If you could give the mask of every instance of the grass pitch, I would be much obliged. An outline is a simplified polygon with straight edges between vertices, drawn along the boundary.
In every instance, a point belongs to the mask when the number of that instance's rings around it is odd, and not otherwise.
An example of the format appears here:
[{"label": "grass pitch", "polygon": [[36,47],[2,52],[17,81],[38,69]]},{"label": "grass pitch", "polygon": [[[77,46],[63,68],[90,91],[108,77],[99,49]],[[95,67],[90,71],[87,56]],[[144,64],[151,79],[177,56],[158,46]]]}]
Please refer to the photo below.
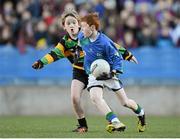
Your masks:
[{"label": "grass pitch", "polygon": [[109,133],[105,131],[106,121],[103,117],[95,117],[91,116],[87,117],[88,122],[89,126],[89,132],[81,134],[71,132],[75,127],[76,123],[76,119],[74,117],[60,116],[32,116],[8,116],[4,117],[0,117],[0,138],[20,138],[18,137],[25,138],[127,138],[125,137],[132,138],[160,138],[158,137],[165,138],[180,138],[180,117],[157,117],[151,116],[147,117],[147,123],[148,123],[146,132],[138,133],[136,128],[137,124],[137,120],[136,117],[130,117],[128,116],[120,117],[121,121],[126,124],[127,128],[125,132],[121,132]]}]

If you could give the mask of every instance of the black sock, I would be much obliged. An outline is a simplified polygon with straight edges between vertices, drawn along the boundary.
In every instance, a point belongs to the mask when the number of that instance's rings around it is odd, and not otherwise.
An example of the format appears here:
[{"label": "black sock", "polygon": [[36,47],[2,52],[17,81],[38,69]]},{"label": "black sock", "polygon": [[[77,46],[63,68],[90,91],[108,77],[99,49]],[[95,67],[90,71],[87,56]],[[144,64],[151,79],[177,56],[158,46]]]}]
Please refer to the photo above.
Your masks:
[{"label": "black sock", "polygon": [[81,118],[83,119],[78,119],[78,122],[80,126],[87,127],[88,129],[87,123],[85,118]]}]

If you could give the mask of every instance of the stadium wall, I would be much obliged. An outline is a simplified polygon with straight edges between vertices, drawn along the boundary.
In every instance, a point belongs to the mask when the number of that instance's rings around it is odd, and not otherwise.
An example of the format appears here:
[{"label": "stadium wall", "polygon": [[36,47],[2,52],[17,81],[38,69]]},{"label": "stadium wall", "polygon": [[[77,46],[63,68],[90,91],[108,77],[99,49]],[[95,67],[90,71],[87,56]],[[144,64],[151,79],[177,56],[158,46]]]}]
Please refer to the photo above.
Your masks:
[{"label": "stadium wall", "polygon": [[[16,48],[12,47],[0,47],[0,53],[1,57],[0,64],[0,86],[15,85],[45,85],[49,84],[54,85],[65,85],[70,83],[72,76],[72,68],[70,62],[66,59],[62,59],[46,66],[42,69],[37,71],[37,70],[32,69],[31,65],[37,60],[42,57],[49,52],[51,48],[44,50],[36,50],[31,47],[27,47],[27,52],[24,54],[20,54]],[[176,48],[154,48],[146,46],[145,47],[129,50],[134,54],[138,60],[139,64],[138,65],[130,62],[124,61],[123,64],[124,73],[121,78],[125,84],[132,85],[157,85],[155,84],[164,85],[180,85],[180,58],[179,60],[180,53],[180,49]]]},{"label": "stadium wall", "polygon": [[[9,115],[73,115],[73,110],[71,106],[70,95],[70,88],[66,87],[56,86],[8,86],[4,87],[0,87],[0,116]],[[180,100],[179,102],[180,94],[180,86],[148,86],[142,85],[144,86],[126,86],[125,89],[129,97],[134,99],[145,108],[147,115],[180,115]],[[120,115],[132,115],[133,113],[129,110],[127,108],[123,108],[117,100],[113,92],[108,92],[108,90],[105,90],[105,98],[108,102],[113,110]],[[89,95],[86,90],[83,95],[83,106],[87,115],[100,115],[100,114],[90,100]]]}]

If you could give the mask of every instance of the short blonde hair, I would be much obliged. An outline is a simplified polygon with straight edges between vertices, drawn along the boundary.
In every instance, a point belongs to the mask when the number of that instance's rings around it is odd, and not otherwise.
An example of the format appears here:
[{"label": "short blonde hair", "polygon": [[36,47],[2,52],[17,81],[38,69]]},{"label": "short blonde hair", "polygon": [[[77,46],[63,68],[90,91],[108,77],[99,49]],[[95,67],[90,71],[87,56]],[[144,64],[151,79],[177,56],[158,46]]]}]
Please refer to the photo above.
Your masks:
[{"label": "short blonde hair", "polygon": [[62,27],[63,25],[64,27],[65,20],[67,16],[71,16],[77,19],[78,23],[80,23],[80,17],[78,13],[73,9],[68,9],[64,11],[61,16],[61,21],[60,19],[61,23],[60,21]]}]

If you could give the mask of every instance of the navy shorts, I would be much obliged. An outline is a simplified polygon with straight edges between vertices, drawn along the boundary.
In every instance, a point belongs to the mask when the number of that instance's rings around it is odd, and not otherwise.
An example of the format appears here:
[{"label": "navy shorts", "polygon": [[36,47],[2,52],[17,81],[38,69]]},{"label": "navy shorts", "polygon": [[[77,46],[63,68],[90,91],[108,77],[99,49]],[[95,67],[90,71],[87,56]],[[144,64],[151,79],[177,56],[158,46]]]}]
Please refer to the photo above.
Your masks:
[{"label": "navy shorts", "polygon": [[83,82],[85,86],[84,89],[87,87],[88,81],[88,76],[84,70],[80,70],[80,69],[73,68],[73,79],[76,79],[82,82],[82,84]]}]

